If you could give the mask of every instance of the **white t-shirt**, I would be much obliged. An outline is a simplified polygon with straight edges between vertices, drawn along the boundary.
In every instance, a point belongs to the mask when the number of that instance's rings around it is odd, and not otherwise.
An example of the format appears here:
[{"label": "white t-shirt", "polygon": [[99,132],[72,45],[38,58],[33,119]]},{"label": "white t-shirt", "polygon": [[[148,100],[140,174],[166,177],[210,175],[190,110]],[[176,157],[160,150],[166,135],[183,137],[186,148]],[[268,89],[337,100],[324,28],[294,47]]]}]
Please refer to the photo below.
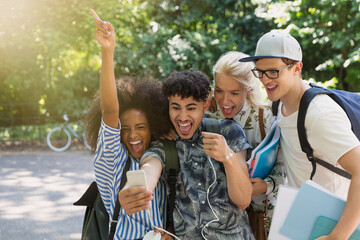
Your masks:
[{"label": "white t-shirt", "polygon": [[[341,168],[337,162],[339,158],[349,151],[360,145],[359,141],[351,129],[351,124],[346,114],[339,105],[326,95],[318,95],[310,103],[305,119],[305,127],[308,140],[314,151],[314,156],[336,166]],[[281,149],[285,164],[289,185],[299,188],[303,182],[309,179],[312,170],[312,166],[305,154],[301,149],[297,131],[297,125],[298,111],[285,118],[280,111],[282,105],[281,102],[278,114],[279,124],[281,131]],[[317,164],[313,181],[321,185],[342,198],[346,200],[350,182],[349,180]],[[355,162],[360,159],[354,159]]]}]

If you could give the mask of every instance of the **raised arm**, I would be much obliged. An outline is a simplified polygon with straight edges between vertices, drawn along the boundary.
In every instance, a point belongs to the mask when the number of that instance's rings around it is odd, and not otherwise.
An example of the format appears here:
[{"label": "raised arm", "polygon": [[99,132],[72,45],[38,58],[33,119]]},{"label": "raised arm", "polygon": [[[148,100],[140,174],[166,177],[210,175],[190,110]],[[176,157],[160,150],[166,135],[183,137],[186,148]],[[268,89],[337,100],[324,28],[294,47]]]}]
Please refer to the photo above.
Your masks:
[{"label": "raised arm", "polygon": [[106,125],[114,128],[118,128],[118,123],[119,107],[115,79],[113,59],[115,46],[115,34],[113,26],[108,22],[102,21],[93,9],[89,10],[92,13],[96,27],[96,30],[94,36],[95,38],[102,47],[102,62],[100,78],[100,101],[102,113],[102,118]]}]

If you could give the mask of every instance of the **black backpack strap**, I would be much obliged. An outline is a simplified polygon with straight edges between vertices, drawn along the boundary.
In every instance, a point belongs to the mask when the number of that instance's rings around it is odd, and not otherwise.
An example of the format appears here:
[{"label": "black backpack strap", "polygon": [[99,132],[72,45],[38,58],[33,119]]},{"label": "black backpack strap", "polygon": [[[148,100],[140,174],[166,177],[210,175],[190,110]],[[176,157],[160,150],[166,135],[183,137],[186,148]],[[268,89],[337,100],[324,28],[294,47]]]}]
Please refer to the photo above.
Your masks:
[{"label": "black backpack strap", "polygon": [[[111,224],[109,233],[108,240],[113,240],[116,229],[116,227],[119,215],[121,205],[120,204],[119,200],[116,198],[115,202],[115,206],[112,221],[111,219]],[[121,179],[119,191],[124,187],[127,181],[126,172],[130,169],[131,159],[130,155],[129,155],[124,168],[122,175],[122,179]]]},{"label": "black backpack strap", "polygon": [[203,122],[205,126],[205,130],[210,132],[220,134],[220,127],[217,119],[209,118],[203,118]]},{"label": "black backpack strap", "polygon": [[277,116],[278,112],[278,108],[279,106],[280,100],[278,100],[273,102],[272,103],[272,110],[273,116]]},{"label": "black backpack strap", "polygon": [[316,95],[321,94],[332,94],[324,88],[318,87],[312,87],[305,91],[301,99],[299,109],[298,115],[297,126],[298,135],[302,151],[306,154],[309,161],[311,162],[313,169],[310,176],[311,180],[315,174],[316,170],[316,163],[317,163],[330,170],[346,178],[351,179],[351,174],[324,161],[313,156],[313,150],[308,141],[305,128],[305,118],[307,110],[311,101]]},{"label": "black backpack strap", "polygon": [[170,190],[168,202],[167,215],[167,226],[169,226],[174,223],[173,222],[173,213],[175,205],[176,191],[176,184],[177,174],[179,173],[180,169],[180,165],[178,155],[176,148],[176,141],[174,140],[169,140],[165,139],[167,140],[161,140],[162,143],[164,147],[165,155],[165,171],[167,172],[168,178],[167,180]]}]

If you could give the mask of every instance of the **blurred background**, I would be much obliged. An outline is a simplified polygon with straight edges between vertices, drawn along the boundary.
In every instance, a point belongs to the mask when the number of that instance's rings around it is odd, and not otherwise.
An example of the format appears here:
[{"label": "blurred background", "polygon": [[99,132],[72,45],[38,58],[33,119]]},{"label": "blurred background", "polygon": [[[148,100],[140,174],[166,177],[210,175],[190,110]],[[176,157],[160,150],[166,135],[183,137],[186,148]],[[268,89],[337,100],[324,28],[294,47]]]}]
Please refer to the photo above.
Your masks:
[{"label": "blurred background", "polygon": [[97,91],[100,68],[100,48],[93,37],[95,27],[89,9],[93,8],[103,20],[111,22],[116,32],[115,73],[117,77],[132,75],[162,80],[164,76],[175,70],[194,68],[206,72],[212,79],[211,68],[222,53],[232,50],[253,54],[259,37],[272,29],[286,29],[299,41],[303,49],[303,78],[323,83],[328,87],[360,92],[360,0],[313,0],[291,1],[243,0],[154,0],[149,1],[133,0],[60,0],[0,0],[0,144],[4,146],[29,142],[35,144],[45,142],[47,132],[54,126],[63,121],[62,114],[67,114],[71,122],[81,120],[84,112],[89,106],[92,98]]}]

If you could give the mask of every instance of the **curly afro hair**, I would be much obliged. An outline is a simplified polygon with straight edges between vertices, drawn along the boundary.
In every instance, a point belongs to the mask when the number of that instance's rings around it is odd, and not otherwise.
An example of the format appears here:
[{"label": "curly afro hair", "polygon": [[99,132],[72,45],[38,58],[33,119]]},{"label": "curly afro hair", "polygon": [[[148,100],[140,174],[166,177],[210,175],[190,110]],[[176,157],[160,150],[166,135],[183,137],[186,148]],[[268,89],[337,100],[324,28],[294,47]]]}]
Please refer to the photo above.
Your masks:
[{"label": "curly afro hair", "polygon": [[[136,81],[130,78],[124,78],[116,81],[117,89],[117,93],[119,105],[119,119],[121,114],[130,109],[137,109],[144,113],[149,123],[152,136],[152,140],[157,139],[161,136],[168,134],[172,126],[168,112],[168,99],[162,93],[162,86],[161,82],[153,80]],[[86,133],[87,141],[94,151],[96,148],[98,133],[101,123],[102,114],[100,106],[100,97],[98,93],[94,99],[86,117]]]},{"label": "curly afro hair", "polygon": [[[102,116],[102,113],[100,105],[100,97],[99,92],[94,98],[90,107],[88,111],[87,111],[85,124],[86,126],[86,138],[93,151],[95,151],[97,142],[99,128],[100,128]],[[124,78],[116,82],[118,100],[120,113],[119,112],[119,116],[131,102],[132,96],[134,92],[134,83],[133,79],[129,78]]]},{"label": "curly afro hair", "polygon": [[174,96],[177,95],[183,98],[193,97],[195,101],[201,101],[205,102],[208,98],[209,94],[211,90],[209,78],[205,74],[197,70],[191,69],[187,70],[178,72],[174,72],[167,76],[164,81],[163,86],[163,92],[166,97]]},{"label": "curly afro hair", "polygon": [[155,140],[162,136],[169,133],[170,129],[172,128],[172,124],[169,117],[169,113],[168,100],[166,96],[162,94],[162,83],[158,81],[150,80],[144,80],[135,84],[134,92],[131,103],[127,109],[133,108],[139,110],[143,112],[147,118],[151,129],[152,136]]}]

